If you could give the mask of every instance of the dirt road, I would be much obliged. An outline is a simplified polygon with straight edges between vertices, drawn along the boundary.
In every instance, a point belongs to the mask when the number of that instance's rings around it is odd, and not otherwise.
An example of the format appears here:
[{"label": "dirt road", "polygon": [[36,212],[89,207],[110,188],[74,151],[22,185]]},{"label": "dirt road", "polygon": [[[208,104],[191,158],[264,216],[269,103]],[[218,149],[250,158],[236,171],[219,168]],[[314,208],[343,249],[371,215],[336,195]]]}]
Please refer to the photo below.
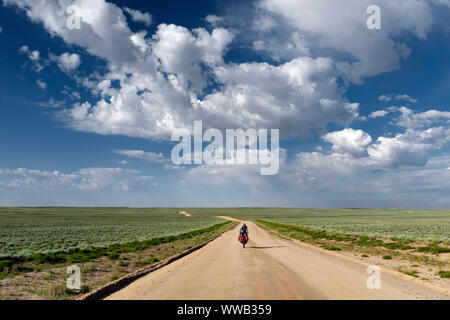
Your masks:
[{"label": "dirt road", "polygon": [[381,290],[367,290],[367,265],[290,240],[285,240],[270,234],[249,221],[250,241],[245,249],[237,242],[238,228],[229,232],[197,251],[132,283],[123,289],[111,295],[106,299],[174,299],[178,300],[191,299],[223,299],[227,300],[240,299],[450,299],[449,293],[429,286],[422,285],[419,280],[413,280],[390,271],[381,270]]}]

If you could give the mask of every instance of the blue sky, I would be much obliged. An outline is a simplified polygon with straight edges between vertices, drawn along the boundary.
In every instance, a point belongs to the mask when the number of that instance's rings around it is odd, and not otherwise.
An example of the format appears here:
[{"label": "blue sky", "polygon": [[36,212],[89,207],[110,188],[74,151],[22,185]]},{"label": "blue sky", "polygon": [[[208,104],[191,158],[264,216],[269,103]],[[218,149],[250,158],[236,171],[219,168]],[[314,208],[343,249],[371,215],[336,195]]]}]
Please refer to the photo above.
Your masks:
[{"label": "blue sky", "polygon": [[[0,9],[0,104],[3,115],[0,119],[0,205],[159,206],[264,206],[449,208],[450,174],[450,60],[450,4],[447,0],[379,1],[382,30],[368,30],[366,9],[373,1],[295,1],[291,0],[163,2],[84,0],[3,0]],[[202,120],[205,128],[231,129],[244,128],[280,129],[281,160],[279,174],[272,176],[260,176],[258,167],[253,165],[232,166],[222,165],[174,166],[169,156],[175,144],[169,140],[174,129],[191,128],[195,120]],[[80,29],[67,29],[67,10],[71,4],[79,8]]]}]

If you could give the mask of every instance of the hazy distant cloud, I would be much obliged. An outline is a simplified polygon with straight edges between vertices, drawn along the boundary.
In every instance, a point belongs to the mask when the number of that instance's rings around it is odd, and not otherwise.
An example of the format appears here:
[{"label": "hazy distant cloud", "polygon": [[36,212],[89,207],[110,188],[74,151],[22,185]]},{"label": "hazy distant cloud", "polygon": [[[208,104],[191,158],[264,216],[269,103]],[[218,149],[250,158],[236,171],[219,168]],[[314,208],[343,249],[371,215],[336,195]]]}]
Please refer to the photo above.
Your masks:
[{"label": "hazy distant cloud", "polygon": [[71,88],[69,86],[65,85],[63,91],[62,89],[61,93],[67,96],[72,100],[80,100],[81,98],[81,96],[79,92],[75,91]]},{"label": "hazy distant cloud", "polygon": [[393,100],[400,101],[406,101],[412,103],[417,103],[419,99],[415,99],[406,94],[398,94],[394,95],[390,94],[392,95],[383,95],[379,96],[378,100],[384,102],[388,102]]},{"label": "hazy distant cloud", "polygon": [[130,191],[135,187],[141,185],[150,185],[154,184],[154,177],[150,176],[143,176],[139,174],[139,171],[119,168],[86,168],[70,173],[64,173],[57,171],[48,171],[32,170],[23,168],[13,169],[0,169],[0,189],[26,191],[44,192],[53,191],[102,191],[106,190],[123,191]]},{"label": "hazy distant cloud", "polygon": [[59,109],[64,107],[66,104],[67,103],[63,100],[56,100],[52,98],[51,98],[47,101],[36,102],[35,105],[36,105],[43,108]]},{"label": "hazy distant cloud", "polygon": [[276,24],[276,22],[274,18],[273,18],[269,15],[260,15],[262,16],[258,16],[253,22],[252,28],[260,31],[267,32],[271,30]]},{"label": "hazy distant cloud", "polygon": [[44,67],[41,63],[41,59],[40,52],[37,50],[31,51],[27,45],[23,45],[19,50],[19,54],[26,54],[31,63],[34,70],[38,72],[41,72]]},{"label": "hazy distant cloud", "polygon": [[[196,203],[215,206],[226,206],[231,204],[235,206],[255,205],[253,206],[275,205],[309,207],[336,207],[340,208],[355,207],[434,208],[448,208],[450,204],[448,193],[450,189],[450,170],[445,169],[450,166],[450,158],[437,159],[432,157],[423,167],[404,167],[401,171],[385,168],[381,170],[371,165],[366,158],[357,159],[348,154],[313,152],[296,154],[294,160],[281,166],[279,174],[262,179],[258,171],[250,166],[232,166],[228,167],[208,166],[195,167],[180,173],[184,196],[198,199],[196,195],[203,195]],[[223,192],[210,192],[218,188]]]},{"label": "hazy distant cloud", "polygon": [[445,5],[449,7],[450,7],[450,0],[431,0],[437,3],[438,4]]},{"label": "hazy distant cloud", "polygon": [[144,13],[138,10],[131,9],[127,7],[124,8],[124,12],[125,11],[129,14],[130,14],[132,21],[136,22],[140,22],[144,23],[147,27],[151,25],[152,21],[152,15],[146,12],[147,13]]},{"label": "hazy distant cloud", "polygon": [[383,95],[379,96],[378,100],[380,101],[387,102],[391,101],[392,99],[391,95]]},{"label": "hazy distant cloud", "polygon": [[150,162],[160,163],[164,163],[168,161],[168,159],[166,159],[162,153],[146,152],[145,152],[141,150],[115,150],[114,153],[124,155],[129,157],[141,159]]},{"label": "hazy distant cloud", "polygon": [[[297,155],[293,168],[289,173],[292,178],[287,180],[290,184],[283,185],[280,190],[293,190],[292,195],[296,194],[302,198],[297,201],[303,206],[307,204],[320,203],[320,206],[345,207],[351,206],[366,207],[395,207],[408,208],[412,207],[425,208],[449,208],[450,200],[447,195],[450,189],[450,171],[445,169],[449,164],[450,159],[446,159],[446,163],[439,166],[434,165],[432,159],[421,168],[405,168],[401,170],[386,169],[382,170],[367,170],[366,162],[338,154],[324,155],[320,153],[303,153]],[[403,152],[406,157],[407,149]],[[413,157],[414,153],[408,156]]]},{"label": "hazy distant cloud", "polygon": [[40,89],[45,90],[47,89],[47,85],[43,80],[39,79],[36,82],[36,83],[39,87]]},{"label": "hazy distant cloud", "polygon": [[205,19],[205,20],[213,26],[214,26],[223,21],[224,21],[224,18],[216,15],[207,15]]},{"label": "hazy distant cloud", "polygon": [[264,41],[262,40],[258,40],[253,42],[253,48],[256,50],[264,50],[266,47],[266,45]]},{"label": "hazy distant cloud", "polygon": [[399,94],[395,96],[395,100],[401,100],[406,101],[412,103],[417,103],[418,101],[418,99],[415,99],[406,94]]},{"label": "hazy distant cloud", "polygon": [[385,110],[377,110],[379,111],[375,111],[371,113],[368,117],[374,119],[379,117],[383,117],[389,113],[389,111]]}]

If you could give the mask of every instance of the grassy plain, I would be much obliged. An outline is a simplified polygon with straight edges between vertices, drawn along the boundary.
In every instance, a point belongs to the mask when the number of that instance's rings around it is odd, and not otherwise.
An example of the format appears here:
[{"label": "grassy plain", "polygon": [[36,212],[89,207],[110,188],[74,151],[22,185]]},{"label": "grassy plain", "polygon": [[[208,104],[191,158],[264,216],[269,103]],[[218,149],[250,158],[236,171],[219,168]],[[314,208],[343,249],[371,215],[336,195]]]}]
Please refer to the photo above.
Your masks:
[{"label": "grassy plain", "polygon": [[323,230],[331,232],[352,235],[362,235],[372,237],[411,239],[421,241],[437,241],[450,244],[450,210],[409,210],[387,209],[309,209],[287,208],[221,208],[211,209],[205,208],[203,209],[190,209],[192,213],[203,214],[213,211],[215,215],[227,215],[238,219],[249,220],[262,220],[297,226],[301,226],[317,230]]},{"label": "grassy plain", "polygon": [[[107,247],[94,247],[56,253],[39,253],[26,257],[4,258],[0,259],[0,300],[9,299],[72,299],[139,269],[156,263],[181,252],[192,248],[211,240],[236,226],[237,222],[218,220],[221,222],[205,228],[170,236],[155,237],[142,241],[136,241],[113,244]],[[81,276],[82,286],[80,290],[67,290],[66,285],[67,274],[66,267],[74,264],[81,269]]]},{"label": "grassy plain", "polygon": [[427,280],[445,281],[448,285],[450,265],[450,211],[363,209],[341,209],[337,210],[273,208],[61,208],[0,208],[0,299],[73,298],[78,294],[65,290],[66,269],[67,265],[76,264],[82,268],[84,286],[82,291],[88,291],[117,278],[209,240],[234,227],[235,223],[225,222],[217,216],[228,216],[241,220],[252,220],[276,235],[309,243],[325,249],[355,256],[374,264],[381,264],[412,276]]},{"label": "grassy plain", "polygon": [[51,207],[53,208],[0,208],[0,257],[27,257],[39,252],[46,254],[71,251],[77,249],[81,250],[93,247],[107,247],[115,244],[136,241],[142,241],[157,237],[176,235],[214,225],[224,221],[211,215],[206,214],[198,215],[188,218],[180,216],[177,209],[159,208],[63,208]]}]

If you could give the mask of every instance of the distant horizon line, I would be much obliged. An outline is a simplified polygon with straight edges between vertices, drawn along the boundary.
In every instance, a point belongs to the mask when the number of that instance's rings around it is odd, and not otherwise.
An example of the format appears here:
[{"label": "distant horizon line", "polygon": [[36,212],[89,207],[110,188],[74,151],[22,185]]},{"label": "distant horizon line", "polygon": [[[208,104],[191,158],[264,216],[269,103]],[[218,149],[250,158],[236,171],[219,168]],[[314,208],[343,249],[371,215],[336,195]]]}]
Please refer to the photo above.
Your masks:
[{"label": "distant horizon line", "polygon": [[216,206],[218,207],[212,206],[135,206],[83,206],[47,205],[41,206],[0,206],[0,209],[5,208],[93,208],[91,209],[100,208],[113,208],[118,209],[122,208],[133,209],[294,209],[317,210],[405,210],[418,210],[441,211],[450,211],[450,209],[441,209],[419,208],[389,208],[377,207],[379,208],[372,207],[350,208],[352,207],[342,208],[337,207],[333,208],[307,207],[269,206]]}]

